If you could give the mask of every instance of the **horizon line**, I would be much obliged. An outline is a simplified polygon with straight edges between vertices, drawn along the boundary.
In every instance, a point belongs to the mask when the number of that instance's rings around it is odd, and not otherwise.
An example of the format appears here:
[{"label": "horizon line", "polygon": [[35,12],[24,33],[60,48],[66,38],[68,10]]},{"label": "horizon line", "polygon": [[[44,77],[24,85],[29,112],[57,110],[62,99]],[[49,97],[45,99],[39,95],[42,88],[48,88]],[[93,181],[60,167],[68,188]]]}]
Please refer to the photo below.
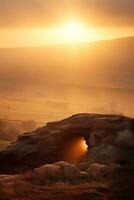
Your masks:
[{"label": "horizon line", "polygon": [[107,39],[100,39],[100,40],[98,39],[93,41],[83,42],[79,42],[73,43],[69,42],[61,43],[57,44],[59,43],[52,44],[48,44],[40,46],[42,45],[37,46],[39,45],[27,46],[21,46],[5,47],[0,47],[0,49],[23,49],[38,48],[42,48],[51,47],[62,46],[66,45],[64,46],[74,46],[87,45],[95,43],[105,42],[117,40],[126,39],[133,39],[134,37],[134,35],[130,35],[130,36],[123,37],[125,36],[118,37],[115,37]]}]

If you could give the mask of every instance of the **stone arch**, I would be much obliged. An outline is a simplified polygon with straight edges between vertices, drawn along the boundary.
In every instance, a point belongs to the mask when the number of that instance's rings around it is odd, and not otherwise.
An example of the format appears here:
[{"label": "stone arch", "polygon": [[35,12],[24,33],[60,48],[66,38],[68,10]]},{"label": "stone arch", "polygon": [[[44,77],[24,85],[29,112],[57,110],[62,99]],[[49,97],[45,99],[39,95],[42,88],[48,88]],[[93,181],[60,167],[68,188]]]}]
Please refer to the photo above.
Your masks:
[{"label": "stone arch", "polygon": [[[98,162],[102,161],[103,162],[115,159],[123,147],[127,148],[133,148],[133,143],[125,143],[121,141],[121,146],[120,143],[119,136],[123,137],[124,131],[129,130],[132,138],[134,137],[133,132],[134,123],[132,119],[125,117],[117,115],[85,114],[78,114],[65,119],[60,121],[48,123],[43,127],[39,128],[34,131],[30,133],[26,133],[18,137],[17,141],[9,146],[6,150],[0,153],[0,161],[1,165],[0,168],[0,172],[14,172],[16,167],[23,171],[28,168],[35,168],[47,163],[53,163],[58,161],[65,160],[65,150],[71,148],[71,143],[78,139],[79,140],[82,136],[82,140],[85,140],[87,145],[87,156],[85,156],[85,160]],[[105,159],[103,158],[105,153]]]}]

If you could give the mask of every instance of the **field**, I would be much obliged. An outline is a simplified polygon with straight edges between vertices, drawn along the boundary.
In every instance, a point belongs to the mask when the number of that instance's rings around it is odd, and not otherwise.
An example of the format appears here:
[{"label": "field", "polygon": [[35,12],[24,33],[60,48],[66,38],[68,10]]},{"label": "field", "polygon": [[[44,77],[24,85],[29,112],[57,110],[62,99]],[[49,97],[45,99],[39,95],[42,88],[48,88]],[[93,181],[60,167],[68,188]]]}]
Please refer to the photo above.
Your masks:
[{"label": "field", "polygon": [[[116,113],[120,114],[121,113],[127,116],[134,117],[133,112],[134,114],[133,104],[134,94],[134,90],[130,90],[117,88],[89,87],[81,86],[64,85],[62,86],[56,86],[60,88],[59,89],[51,87],[46,98],[43,94],[38,98],[31,94],[27,95],[27,94],[20,95],[18,94],[14,94],[11,96],[0,96],[0,117],[1,119],[22,121],[33,120],[41,124],[45,124],[46,122],[58,120],[62,119],[76,113]],[[56,97],[53,95],[56,93]]]}]

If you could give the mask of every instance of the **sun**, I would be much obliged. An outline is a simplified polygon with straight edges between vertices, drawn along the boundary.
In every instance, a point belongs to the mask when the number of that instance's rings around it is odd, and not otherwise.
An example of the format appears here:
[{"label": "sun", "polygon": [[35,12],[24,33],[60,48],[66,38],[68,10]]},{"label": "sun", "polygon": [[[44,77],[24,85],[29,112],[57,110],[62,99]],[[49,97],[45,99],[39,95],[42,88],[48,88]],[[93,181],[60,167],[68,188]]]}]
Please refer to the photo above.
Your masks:
[{"label": "sun", "polygon": [[39,42],[47,42],[47,44],[67,44],[86,43],[99,40],[100,34],[96,28],[95,27],[91,27],[85,23],[84,22],[72,20],[73,21],[64,22],[64,24],[57,25],[57,26],[46,28],[48,29],[41,29],[37,31],[38,39]]},{"label": "sun", "polygon": [[74,37],[78,37],[83,36],[80,34],[84,33],[84,28],[77,22],[73,22],[65,26],[64,31],[66,31],[66,33],[68,36],[73,38]]},{"label": "sun", "polygon": [[75,43],[77,43],[87,41],[88,35],[88,29],[78,22],[71,22],[67,24],[59,29],[59,33],[60,31],[62,38],[60,38],[66,42]]}]

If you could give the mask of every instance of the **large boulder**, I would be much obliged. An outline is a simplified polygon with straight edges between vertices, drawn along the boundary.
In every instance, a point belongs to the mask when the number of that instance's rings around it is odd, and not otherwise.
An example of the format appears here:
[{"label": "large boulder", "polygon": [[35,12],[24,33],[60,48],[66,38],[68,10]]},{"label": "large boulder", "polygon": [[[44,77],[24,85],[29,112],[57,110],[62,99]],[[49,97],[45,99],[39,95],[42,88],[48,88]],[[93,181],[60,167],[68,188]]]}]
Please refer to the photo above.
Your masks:
[{"label": "large boulder", "polygon": [[34,171],[37,176],[38,174],[38,177],[45,178],[57,178],[62,176],[62,174],[61,167],[59,166],[53,165],[55,164],[49,165],[51,164],[48,164],[44,165],[40,167],[35,169]]},{"label": "large boulder", "polygon": [[79,168],[75,165],[74,164],[70,164],[66,162],[60,161],[62,162],[56,162],[55,164],[56,166],[60,166],[62,171],[62,176],[70,178],[69,177],[71,178],[72,177],[79,177],[80,176],[80,172]]},{"label": "large boulder", "polygon": [[92,177],[97,179],[102,178],[103,178],[110,175],[110,170],[108,166],[99,164],[97,163],[92,164],[88,169],[87,172],[89,177]]},{"label": "large boulder", "polygon": [[58,162],[53,164],[47,164],[35,169],[34,171],[35,175],[36,175],[41,178],[43,179],[44,177],[44,179],[49,178],[65,178],[69,179],[83,177],[85,176],[85,174],[81,172],[80,171],[76,165],[61,161],[62,162]]}]

